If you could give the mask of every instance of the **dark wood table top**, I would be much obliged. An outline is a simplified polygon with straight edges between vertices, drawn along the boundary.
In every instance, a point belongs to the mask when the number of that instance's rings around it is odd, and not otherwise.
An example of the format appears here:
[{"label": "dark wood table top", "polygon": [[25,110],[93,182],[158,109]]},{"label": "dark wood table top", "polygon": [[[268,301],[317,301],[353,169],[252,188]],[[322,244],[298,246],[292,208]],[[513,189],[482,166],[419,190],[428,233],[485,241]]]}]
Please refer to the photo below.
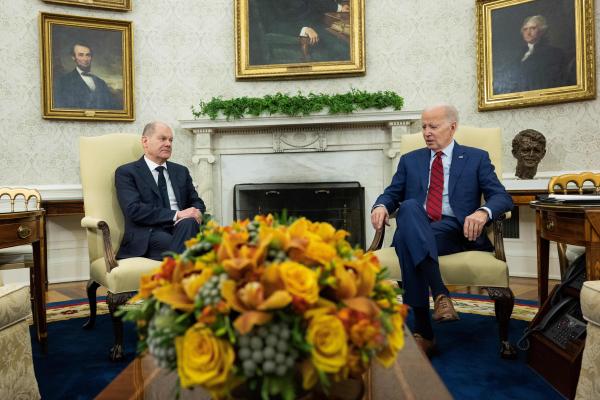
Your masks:
[{"label": "dark wood table top", "polygon": [[[404,399],[417,400],[427,400],[431,399],[442,400],[453,399],[429,361],[418,349],[409,331],[405,337],[405,346],[399,353],[396,364],[387,369],[375,362],[367,382],[368,388],[363,400],[400,400]],[[128,399],[126,400],[174,399],[176,394],[176,373],[169,373],[156,367],[153,359],[149,355],[137,358],[126,367],[95,399],[100,400]],[[207,394],[200,389],[181,391],[180,400],[203,400],[209,398]]]}]

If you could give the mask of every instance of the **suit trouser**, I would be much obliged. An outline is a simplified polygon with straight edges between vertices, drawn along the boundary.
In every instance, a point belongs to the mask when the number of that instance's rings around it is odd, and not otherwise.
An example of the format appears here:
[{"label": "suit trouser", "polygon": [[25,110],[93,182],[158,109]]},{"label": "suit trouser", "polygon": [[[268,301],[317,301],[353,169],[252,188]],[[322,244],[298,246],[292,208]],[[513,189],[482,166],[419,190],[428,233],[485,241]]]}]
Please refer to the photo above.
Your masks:
[{"label": "suit trouser", "polygon": [[[429,288],[436,283],[429,282],[428,275],[424,270],[425,266],[439,269],[438,256],[456,253],[464,250],[463,235],[463,228],[459,221],[454,217],[443,216],[441,221],[431,221],[422,205],[412,198],[401,203],[396,219],[397,227],[394,237],[393,243],[401,265],[402,281],[404,293],[403,298],[404,303],[414,307],[429,307]],[[438,286],[444,284],[440,282]]]},{"label": "suit trouser", "polygon": [[199,225],[195,219],[191,218],[186,218],[181,220],[173,226],[158,228],[154,228],[150,237],[148,249],[145,255],[145,257],[157,260],[162,260],[164,252],[169,251],[177,253],[182,253],[185,249],[185,241],[196,236],[199,231]]}]

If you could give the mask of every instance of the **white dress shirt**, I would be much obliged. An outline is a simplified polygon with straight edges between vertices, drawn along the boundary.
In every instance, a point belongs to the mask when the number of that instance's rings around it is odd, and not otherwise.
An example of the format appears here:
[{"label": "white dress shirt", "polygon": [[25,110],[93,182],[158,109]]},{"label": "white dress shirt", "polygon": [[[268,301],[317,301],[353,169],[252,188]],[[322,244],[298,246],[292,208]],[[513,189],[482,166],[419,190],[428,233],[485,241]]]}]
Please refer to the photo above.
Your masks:
[{"label": "white dress shirt", "polygon": [[[149,159],[144,155],[144,159],[153,176],[154,180],[158,186],[158,181],[159,173],[155,168],[162,165],[165,169],[163,172],[166,181],[169,200],[171,210],[179,211],[179,208],[177,202],[171,182],[168,172],[166,161],[164,164],[158,164]],[[175,215],[174,221],[176,217]]]},{"label": "white dress shirt", "polygon": [[96,87],[95,84],[93,77],[89,75],[83,75],[84,71],[83,71],[78,67],[76,67],[76,69],[80,75],[80,76],[91,91],[95,91]]}]

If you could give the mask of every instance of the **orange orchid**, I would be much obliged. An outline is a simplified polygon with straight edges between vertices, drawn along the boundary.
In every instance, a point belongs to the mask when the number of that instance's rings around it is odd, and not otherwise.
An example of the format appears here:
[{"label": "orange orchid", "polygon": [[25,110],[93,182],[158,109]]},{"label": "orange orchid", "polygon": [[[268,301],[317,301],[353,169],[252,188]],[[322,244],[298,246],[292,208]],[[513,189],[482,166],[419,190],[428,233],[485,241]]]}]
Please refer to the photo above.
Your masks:
[{"label": "orange orchid", "polygon": [[180,310],[186,312],[192,312],[194,308],[194,304],[193,299],[190,299],[180,283],[175,283],[164,286],[158,288],[153,291],[153,295],[158,301],[170,305],[174,309]]},{"label": "orange orchid", "polygon": [[238,332],[243,335],[249,332],[256,325],[261,325],[270,321],[273,314],[266,311],[284,308],[292,301],[292,297],[285,290],[277,290],[271,293],[265,299],[265,291],[263,285],[259,282],[249,282],[238,289],[235,281],[231,280],[227,280],[222,283],[221,293],[228,306],[241,313],[234,322],[234,326]]}]

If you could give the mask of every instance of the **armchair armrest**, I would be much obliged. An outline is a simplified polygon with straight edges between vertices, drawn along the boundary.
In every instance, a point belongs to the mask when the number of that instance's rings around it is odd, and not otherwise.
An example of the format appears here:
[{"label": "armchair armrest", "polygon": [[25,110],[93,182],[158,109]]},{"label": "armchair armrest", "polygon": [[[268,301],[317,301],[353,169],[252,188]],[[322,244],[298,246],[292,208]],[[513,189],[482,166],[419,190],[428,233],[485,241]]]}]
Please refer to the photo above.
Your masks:
[{"label": "armchair armrest", "polygon": [[[376,233],[374,237],[372,242],[367,251],[373,251],[381,249],[383,245],[383,243],[385,235],[385,231],[386,225],[384,225],[381,230],[376,231]],[[389,216],[389,220],[390,219],[396,218],[396,217],[398,210],[394,210]]]},{"label": "armchair armrest", "polygon": [[385,226],[381,229],[376,231],[375,235],[372,242],[367,251],[375,251],[381,249],[381,248],[383,244],[385,233]]},{"label": "armchair armrest", "polygon": [[107,223],[99,218],[85,216],[81,221],[81,226],[84,228],[94,230],[98,230],[102,233],[103,245],[103,251],[107,269],[107,274],[114,268],[118,266],[118,263],[112,246],[110,233],[110,229]]},{"label": "armchair armrest", "polygon": [[503,235],[503,221],[511,218],[511,212],[509,211],[499,216],[493,221],[492,226],[494,238],[494,242],[495,256],[498,260],[506,261],[504,246]]}]

